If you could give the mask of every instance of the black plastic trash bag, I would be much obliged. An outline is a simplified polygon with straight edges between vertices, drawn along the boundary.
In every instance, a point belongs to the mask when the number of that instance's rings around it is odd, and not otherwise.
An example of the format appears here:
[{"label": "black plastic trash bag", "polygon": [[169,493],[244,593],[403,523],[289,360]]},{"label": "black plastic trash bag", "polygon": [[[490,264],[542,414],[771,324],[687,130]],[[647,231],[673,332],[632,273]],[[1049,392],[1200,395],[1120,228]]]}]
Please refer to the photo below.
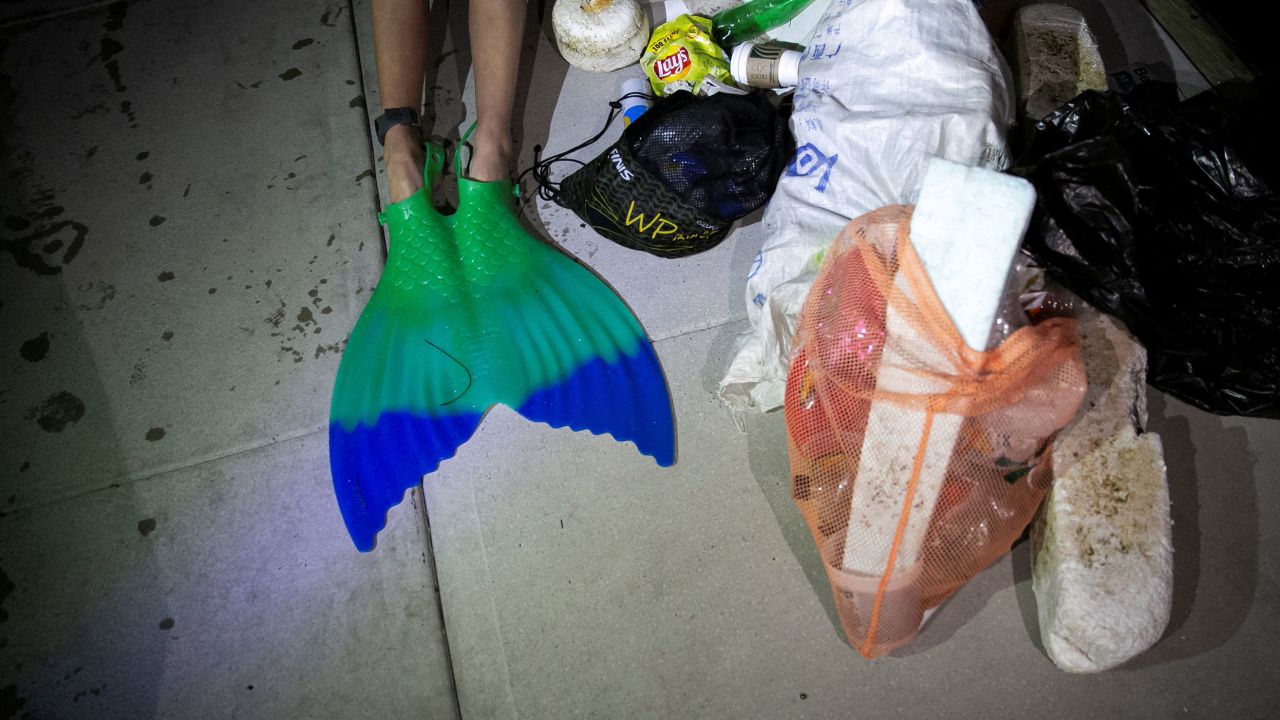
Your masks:
[{"label": "black plastic trash bag", "polygon": [[1277,193],[1275,117],[1255,101],[1236,103],[1210,92],[1179,104],[1172,85],[1152,83],[1137,87],[1130,96],[1087,91],[1040,122],[1028,157],[1020,163],[1038,191],[1037,209],[1026,239],[1029,249],[1055,279],[1099,309],[1120,319],[1148,350],[1150,384],[1203,409],[1220,414],[1280,417],[1280,197]]},{"label": "black plastic trash bag", "polygon": [[707,98],[679,92],[660,100],[627,128],[619,140],[601,155],[565,179],[552,195],[557,203],[571,210],[602,235],[625,246],[663,257],[680,257],[707,250],[724,239],[734,221],[761,207],[771,196],[778,179],[794,149],[785,118],[763,96],[720,93]]}]

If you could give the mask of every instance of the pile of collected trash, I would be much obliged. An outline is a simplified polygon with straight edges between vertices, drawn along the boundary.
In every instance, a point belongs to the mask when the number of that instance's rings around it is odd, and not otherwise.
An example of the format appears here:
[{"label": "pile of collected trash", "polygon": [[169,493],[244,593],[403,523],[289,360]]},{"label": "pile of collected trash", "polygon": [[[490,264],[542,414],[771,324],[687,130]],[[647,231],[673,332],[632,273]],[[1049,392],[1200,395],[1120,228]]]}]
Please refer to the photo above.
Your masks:
[{"label": "pile of collected trash", "polygon": [[1158,642],[1169,619],[1172,584],[1169,496],[1160,437],[1146,431],[1146,382],[1210,412],[1280,418],[1280,198],[1272,187],[1280,162],[1260,122],[1272,116],[1253,99],[1210,91],[1189,99],[1139,68],[1108,68],[1083,15],[1066,5],[1036,4],[1018,10],[1000,45],[992,36],[993,24],[968,0],[766,0],[642,5],[635,0],[557,0],[553,17],[559,47],[570,64],[596,73],[641,66],[614,106],[627,124],[617,142],[564,178],[552,180],[544,157],[536,175],[542,195],[573,211],[595,232],[628,248],[671,259],[702,252],[723,241],[737,221],[763,206],[764,240],[744,289],[751,328],[740,336],[719,392],[735,413],[785,409],[793,496],[823,561],[846,638],[866,657],[878,657],[910,641],[946,599],[1030,531],[1042,642],[1056,665],[1077,673],[1114,668]]},{"label": "pile of collected trash", "polygon": [[[792,87],[798,82],[799,46],[745,41],[790,20],[811,5],[812,0],[769,0],[726,9],[710,18],[681,13],[649,32],[645,14],[634,0],[601,0],[583,3],[561,2],[554,7],[553,22],[562,53],[572,63],[587,70],[612,70],[631,65],[639,58],[646,81],[623,83],[623,96],[615,105],[622,113],[626,127],[621,138],[594,160],[557,183],[544,171],[537,175],[542,195],[577,213],[594,231],[624,246],[670,259],[702,252],[723,241],[735,222],[765,205],[795,150],[787,126],[788,109],[777,94],[751,91]],[[539,163],[544,168],[567,153]]]}]

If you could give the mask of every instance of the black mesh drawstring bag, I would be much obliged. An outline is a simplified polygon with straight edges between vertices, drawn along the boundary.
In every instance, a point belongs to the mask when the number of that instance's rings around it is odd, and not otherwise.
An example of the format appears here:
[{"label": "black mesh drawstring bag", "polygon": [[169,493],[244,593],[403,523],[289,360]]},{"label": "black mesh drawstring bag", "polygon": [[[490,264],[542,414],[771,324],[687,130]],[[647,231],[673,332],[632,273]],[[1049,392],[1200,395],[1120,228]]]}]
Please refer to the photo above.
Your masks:
[{"label": "black mesh drawstring bag", "polygon": [[724,239],[734,222],[762,206],[768,200],[794,149],[784,115],[760,94],[740,95],[721,93],[707,97],[678,92],[660,100],[626,129],[620,139],[602,154],[563,180],[558,188],[543,182],[542,195],[575,213],[600,234],[624,246],[667,258],[682,257],[710,249]]}]

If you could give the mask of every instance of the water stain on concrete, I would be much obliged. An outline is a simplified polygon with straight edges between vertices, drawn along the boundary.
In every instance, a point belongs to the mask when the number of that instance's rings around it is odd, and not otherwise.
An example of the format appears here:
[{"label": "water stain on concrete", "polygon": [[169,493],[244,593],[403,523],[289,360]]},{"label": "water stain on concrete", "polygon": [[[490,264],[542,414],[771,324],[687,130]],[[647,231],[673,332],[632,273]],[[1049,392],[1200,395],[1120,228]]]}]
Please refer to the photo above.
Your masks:
[{"label": "water stain on concrete", "polygon": [[[100,47],[99,58],[103,63],[116,93],[124,92],[128,88],[123,83],[118,60],[115,56],[124,50],[123,44],[109,35],[100,39]],[[107,8],[107,18],[102,28],[110,34],[121,29],[128,10],[128,3],[124,0],[110,4]]]},{"label": "water stain on concrete", "polygon": [[280,306],[269,316],[264,321],[265,323],[270,325],[274,328],[279,328],[284,320],[286,309],[285,303],[281,302]]},{"label": "water stain on concrete", "polygon": [[[50,221],[64,213],[64,208],[51,203],[52,194],[49,190],[35,193],[38,206],[24,215],[10,215],[4,219],[4,228],[18,235],[14,236],[0,235],[0,251],[10,253],[17,265],[38,275],[56,275],[77,256],[85,242],[89,229],[85,224],[72,220]],[[61,258],[45,257],[66,247]]]},{"label": "water stain on concrete", "polygon": [[88,115],[104,115],[109,113],[110,111],[105,102],[100,101],[84,108],[72,115],[70,119],[78,120]]},{"label": "water stain on concrete", "polygon": [[120,0],[111,4],[107,8],[107,20],[102,27],[109,32],[113,32],[121,29],[124,20],[127,14],[128,8],[128,4],[127,0]]},{"label": "water stain on concrete", "polygon": [[120,103],[120,112],[126,116],[131,128],[137,128],[136,117],[136,113],[132,110],[132,101],[125,100]]},{"label": "water stain on concrete", "polygon": [[30,408],[25,415],[26,419],[35,421],[45,432],[60,433],[68,426],[79,421],[85,415],[85,406],[82,400],[73,394],[65,390],[50,395],[41,405]]},{"label": "water stain on concrete", "polygon": [[315,348],[313,359],[320,359],[324,354],[332,353],[336,355],[341,354],[347,344],[347,340],[345,339],[335,343],[319,345]]},{"label": "water stain on concrete", "polygon": [[29,339],[23,342],[20,348],[20,354],[23,359],[29,362],[38,362],[44,359],[50,347],[50,343],[47,332],[42,332],[37,337]]},{"label": "water stain on concrete", "polygon": [[100,42],[100,50],[99,57],[104,62],[111,60],[116,55],[120,53],[125,48],[120,42],[109,36],[102,38]]},{"label": "water stain on concrete", "polygon": [[8,613],[3,607],[4,603],[15,588],[15,586],[1,567],[0,570],[0,624],[8,620]]},{"label": "water stain on concrete", "polygon": [[19,696],[16,684],[10,684],[0,689],[0,718],[15,718],[26,704],[26,698]]},{"label": "water stain on concrete", "polygon": [[105,63],[105,68],[116,92],[119,93],[126,91],[128,87],[123,84],[119,68],[119,64],[117,60],[112,60]]},{"label": "water stain on concrete", "polygon": [[78,704],[79,700],[91,695],[95,697],[100,696],[102,688],[98,687],[99,688],[89,688],[75,693],[72,697],[72,702]]},{"label": "water stain on concrete", "polygon": [[84,296],[88,297],[76,306],[80,309],[88,311],[103,309],[107,303],[116,298],[116,289],[113,284],[101,281],[80,284],[76,289]]}]

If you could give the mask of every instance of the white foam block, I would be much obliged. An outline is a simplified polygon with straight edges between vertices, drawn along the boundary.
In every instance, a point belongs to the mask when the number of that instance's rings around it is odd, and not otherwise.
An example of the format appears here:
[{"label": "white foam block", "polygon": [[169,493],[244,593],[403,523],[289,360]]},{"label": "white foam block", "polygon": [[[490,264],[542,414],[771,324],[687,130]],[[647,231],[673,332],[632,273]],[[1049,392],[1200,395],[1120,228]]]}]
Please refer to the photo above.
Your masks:
[{"label": "white foam block", "polygon": [[[911,223],[911,241],[941,302],[966,343],[978,350],[985,350],[1015,256],[1036,198],[1031,184],[1016,178],[935,158],[929,163]],[[890,549],[908,493],[911,474],[927,421],[926,413],[877,401],[871,407],[852,495],[850,519],[843,555],[844,570],[877,576],[887,569]],[[906,570],[916,565],[963,418],[940,413],[933,418],[910,511],[894,570]],[[891,392],[932,393],[946,389],[938,381],[893,367],[907,363],[893,350],[894,341],[887,342],[877,379],[877,389]],[[886,318],[887,336],[909,341],[915,330],[891,309]],[[953,372],[941,355],[925,359],[913,354],[913,363],[936,361],[936,371]],[[902,274],[895,277],[896,286],[911,296]]]},{"label": "white foam block", "polygon": [[1113,320],[1101,315],[1081,322],[1083,357],[1090,387],[1080,415],[1058,435],[1053,452],[1056,480],[1032,529],[1033,572],[1032,577],[1042,642],[1048,655],[1059,668],[1072,672],[1094,672],[1116,667],[1146,650],[1160,639],[1170,618],[1173,583],[1173,565],[1170,508],[1161,441],[1157,434],[1144,432],[1146,351]]},{"label": "white foam block", "polygon": [[967,344],[975,350],[986,350],[1002,294],[1035,203],[1035,192],[1030,182],[1008,175],[935,158],[930,160],[911,222],[911,241],[941,302]]}]

